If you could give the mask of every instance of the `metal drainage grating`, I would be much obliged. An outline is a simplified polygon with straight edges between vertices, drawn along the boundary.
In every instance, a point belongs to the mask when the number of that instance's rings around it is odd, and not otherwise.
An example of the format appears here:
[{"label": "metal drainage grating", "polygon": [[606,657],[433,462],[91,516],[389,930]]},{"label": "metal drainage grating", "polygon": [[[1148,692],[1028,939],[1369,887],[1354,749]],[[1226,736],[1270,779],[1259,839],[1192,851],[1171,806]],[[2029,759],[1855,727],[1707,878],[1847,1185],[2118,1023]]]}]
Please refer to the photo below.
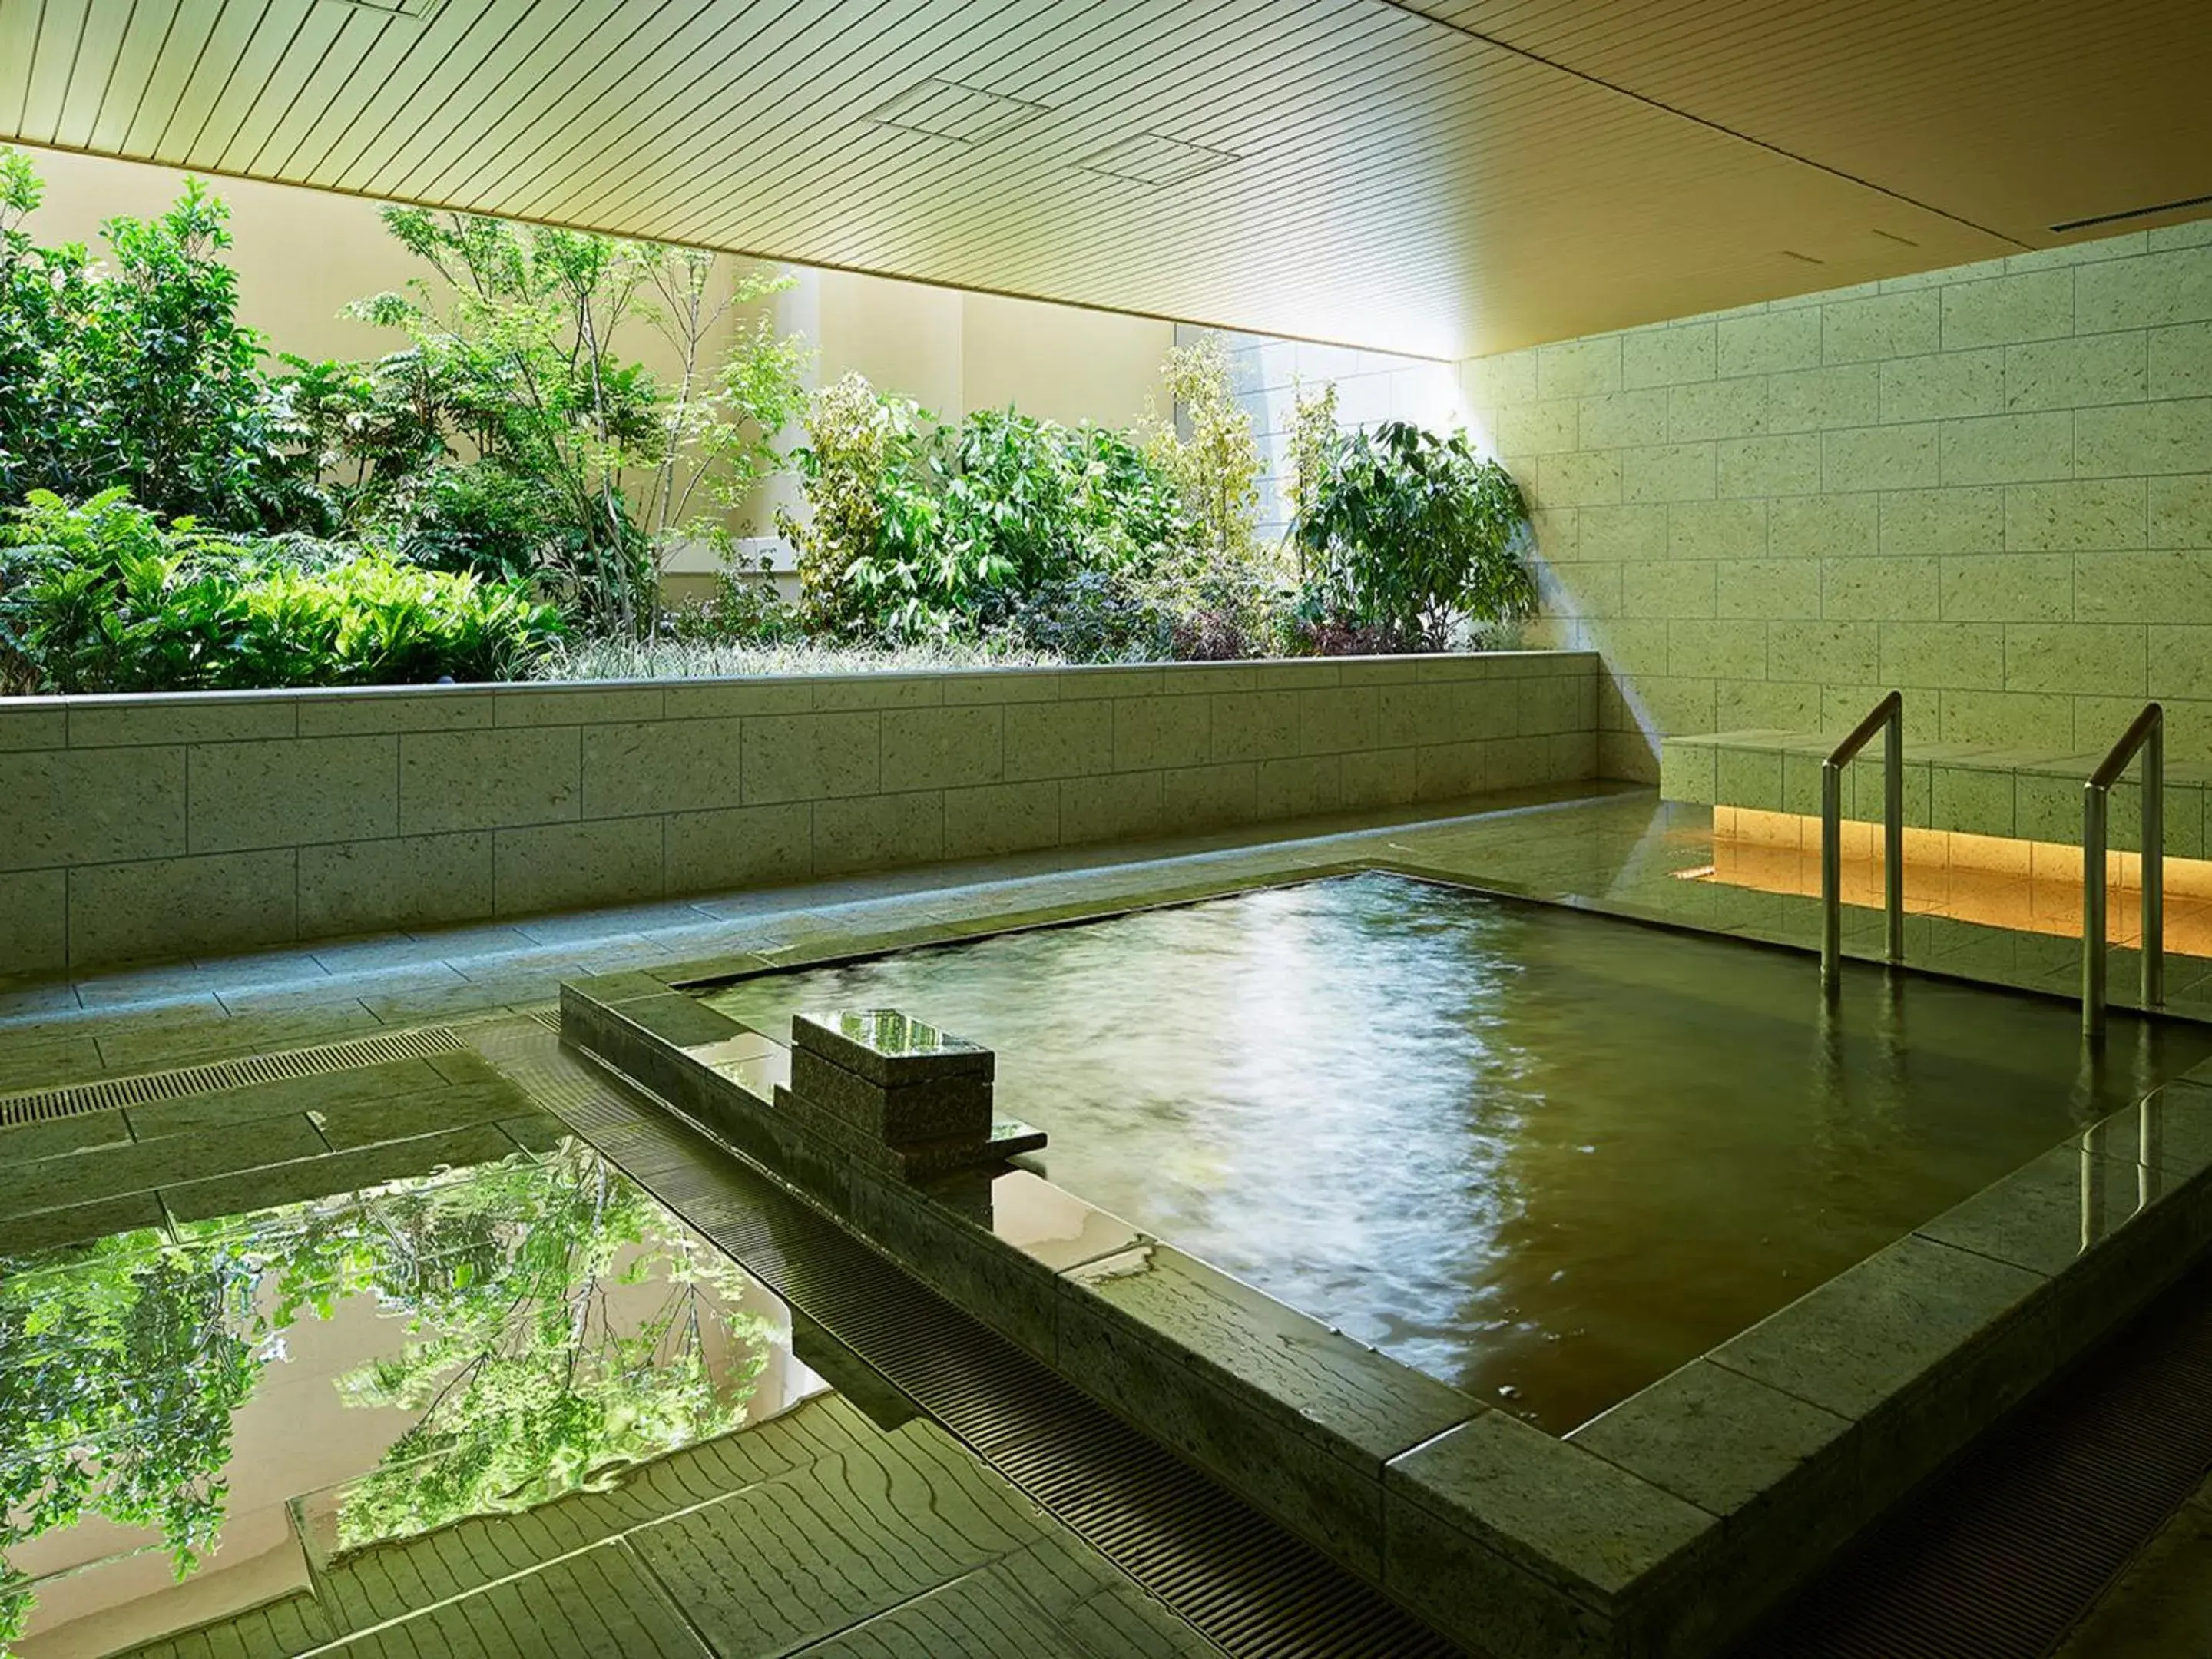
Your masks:
[{"label": "metal drainage grating", "polygon": [[480,1049],[543,1105],[571,1121],[629,1174],[1018,1487],[1236,1659],[1452,1659],[1461,1650],[1258,1511],[1112,1413],[659,1103],[641,1111],[583,1061],[518,1025],[478,1041]]},{"label": "metal drainage grating", "polygon": [[431,1027],[262,1055],[257,1055],[0,1097],[0,1128],[47,1121],[101,1110],[135,1106],[248,1085],[326,1074],[398,1060],[453,1052],[462,1043],[447,1027]]}]

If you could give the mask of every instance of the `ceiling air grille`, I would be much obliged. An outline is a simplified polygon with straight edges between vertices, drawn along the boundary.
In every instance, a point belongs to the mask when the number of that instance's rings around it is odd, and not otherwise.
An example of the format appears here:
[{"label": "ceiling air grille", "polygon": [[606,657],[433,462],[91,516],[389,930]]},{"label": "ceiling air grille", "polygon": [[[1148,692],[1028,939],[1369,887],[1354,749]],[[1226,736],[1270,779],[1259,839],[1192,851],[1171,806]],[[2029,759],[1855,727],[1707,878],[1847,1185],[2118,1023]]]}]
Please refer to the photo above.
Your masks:
[{"label": "ceiling air grille", "polygon": [[870,111],[865,118],[884,125],[972,144],[987,143],[1046,112],[1046,106],[934,77],[919,82]]},{"label": "ceiling air grille", "polygon": [[349,8],[389,16],[402,16],[418,21],[427,21],[438,10],[444,0],[331,0],[332,3],[343,4]]},{"label": "ceiling air grille", "polygon": [[2048,227],[2052,233],[2063,234],[2166,214],[2212,207],[2212,196],[2199,196],[2057,222]]},{"label": "ceiling air grille", "polygon": [[1154,186],[1172,185],[1239,161],[1236,155],[1146,131],[1128,137],[1085,158],[1078,165],[1088,170]]}]

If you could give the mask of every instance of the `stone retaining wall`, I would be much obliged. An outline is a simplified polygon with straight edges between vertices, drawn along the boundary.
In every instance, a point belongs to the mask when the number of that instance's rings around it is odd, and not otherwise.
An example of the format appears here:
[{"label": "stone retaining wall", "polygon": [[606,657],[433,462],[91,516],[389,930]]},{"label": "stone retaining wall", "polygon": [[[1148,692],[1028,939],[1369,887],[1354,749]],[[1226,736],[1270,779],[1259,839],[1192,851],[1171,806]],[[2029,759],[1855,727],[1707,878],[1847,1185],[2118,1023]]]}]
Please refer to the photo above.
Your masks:
[{"label": "stone retaining wall", "polygon": [[1563,651],[1392,659],[581,685],[526,685],[0,701],[0,979],[641,901],[857,872],[1385,806],[1595,775],[1596,656]]}]

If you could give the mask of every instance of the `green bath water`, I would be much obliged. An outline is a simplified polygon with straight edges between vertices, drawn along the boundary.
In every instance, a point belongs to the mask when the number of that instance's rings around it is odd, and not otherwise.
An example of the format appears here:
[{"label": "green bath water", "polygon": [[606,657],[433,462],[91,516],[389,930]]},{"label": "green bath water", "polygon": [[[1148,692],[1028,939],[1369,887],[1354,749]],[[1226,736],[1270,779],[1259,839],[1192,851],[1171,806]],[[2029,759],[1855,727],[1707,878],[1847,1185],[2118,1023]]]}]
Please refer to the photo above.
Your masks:
[{"label": "green bath water", "polygon": [[710,994],[712,1005],[781,1039],[799,1008],[893,1006],[998,1050],[1000,1109],[1050,1131],[1044,1170],[1071,1191],[1421,1370],[1564,1433],[2211,1053],[2212,1032],[2117,1018],[2101,1061],[2085,1060],[2075,1010],[2063,1003],[1856,967],[1830,1010],[1810,957],[1371,873],[740,982]]}]

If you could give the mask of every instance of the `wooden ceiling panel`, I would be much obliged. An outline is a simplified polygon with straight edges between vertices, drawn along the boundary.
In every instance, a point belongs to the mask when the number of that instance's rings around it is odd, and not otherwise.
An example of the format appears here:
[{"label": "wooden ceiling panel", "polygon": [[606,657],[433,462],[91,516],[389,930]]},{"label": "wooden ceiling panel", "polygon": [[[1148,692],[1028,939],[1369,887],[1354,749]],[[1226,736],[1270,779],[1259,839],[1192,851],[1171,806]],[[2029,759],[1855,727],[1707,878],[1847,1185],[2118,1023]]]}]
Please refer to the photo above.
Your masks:
[{"label": "wooden ceiling panel", "polygon": [[2066,15],[2039,0],[0,0],[0,137],[971,287],[1437,356],[1463,356],[2051,244],[2064,221],[2212,191],[2212,118],[2196,91],[2212,68],[2212,37],[2185,5],[2135,0]]},{"label": "wooden ceiling panel", "polygon": [[2053,224],[2212,193],[2212,129],[2204,88],[2212,77],[2212,11],[2200,0],[2110,0],[2100,5],[2057,5],[2048,0],[1645,0],[1633,6],[1591,5],[1588,0],[1409,0],[1419,10],[1811,161],[1937,206],[2012,239],[2047,243]]}]

